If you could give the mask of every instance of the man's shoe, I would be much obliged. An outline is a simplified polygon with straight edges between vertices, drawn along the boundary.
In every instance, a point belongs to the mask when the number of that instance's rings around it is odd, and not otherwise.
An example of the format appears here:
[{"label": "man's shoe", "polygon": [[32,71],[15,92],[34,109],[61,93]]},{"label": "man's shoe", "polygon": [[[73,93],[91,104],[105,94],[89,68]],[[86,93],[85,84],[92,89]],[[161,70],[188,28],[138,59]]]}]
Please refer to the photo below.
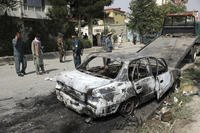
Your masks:
[{"label": "man's shoe", "polygon": [[18,74],[19,77],[23,77],[24,75],[21,73]]},{"label": "man's shoe", "polygon": [[42,74],[47,74],[47,72],[46,71],[42,71]]},{"label": "man's shoe", "polygon": [[43,73],[39,72],[36,72],[36,75],[41,75]]},{"label": "man's shoe", "polygon": [[25,75],[26,75],[26,72],[25,71],[21,71],[22,74]]}]

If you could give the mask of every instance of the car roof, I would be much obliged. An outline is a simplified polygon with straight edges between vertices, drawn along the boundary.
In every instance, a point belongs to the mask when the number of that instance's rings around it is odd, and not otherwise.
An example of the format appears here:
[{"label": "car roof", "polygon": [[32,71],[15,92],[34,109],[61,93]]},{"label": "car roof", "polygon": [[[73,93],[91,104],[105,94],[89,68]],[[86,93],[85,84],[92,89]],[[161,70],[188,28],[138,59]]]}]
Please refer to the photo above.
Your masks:
[{"label": "car roof", "polygon": [[111,52],[113,53],[109,52],[102,52],[104,53],[100,52],[102,53],[94,53],[90,54],[90,57],[94,56],[101,57],[110,58],[115,60],[124,62],[125,61],[129,61],[142,58],[146,57],[150,57],[148,56],[140,55],[140,54],[132,52],[122,52],[124,53],[120,52]]}]

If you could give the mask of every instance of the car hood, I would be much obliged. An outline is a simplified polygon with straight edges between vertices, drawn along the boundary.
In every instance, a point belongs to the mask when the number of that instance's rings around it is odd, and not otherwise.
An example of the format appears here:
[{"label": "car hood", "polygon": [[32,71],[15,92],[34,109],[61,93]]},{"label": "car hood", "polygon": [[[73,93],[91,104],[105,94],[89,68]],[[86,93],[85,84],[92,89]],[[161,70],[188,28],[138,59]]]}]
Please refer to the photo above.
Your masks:
[{"label": "car hood", "polygon": [[80,92],[85,93],[90,89],[92,89],[106,85],[110,83],[111,81],[110,79],[106,79],[98,77],[93,76],[79,71],[77,70],[73,70],[75,71],[67,71],[63,72],[58,76],[56,77],[56,81],[59,81],[70,87],[71,87],[76,90]]}]

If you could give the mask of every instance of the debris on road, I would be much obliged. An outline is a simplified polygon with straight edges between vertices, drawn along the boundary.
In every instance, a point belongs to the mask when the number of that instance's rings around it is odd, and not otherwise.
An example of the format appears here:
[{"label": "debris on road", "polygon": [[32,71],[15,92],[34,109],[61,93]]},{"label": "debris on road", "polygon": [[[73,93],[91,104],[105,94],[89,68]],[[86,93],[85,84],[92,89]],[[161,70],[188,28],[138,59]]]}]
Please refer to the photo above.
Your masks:
[{"label": "debris on road", "polygon": [[55,77],[53,78],[47,77],[43,80],[47,81],[51,81],[56,82],[56,78]]},{"label": "debris on road", "polygon": [[199,95],[199,88],[195,86],[189,85],[184,86],[182,89],[181,88],[183,95],[187,96],[198,95]]},{"label": "debris on road", "polygon": [[176,97],[172,98],[174,99],[174,103],[178,103],[178,99]]}]

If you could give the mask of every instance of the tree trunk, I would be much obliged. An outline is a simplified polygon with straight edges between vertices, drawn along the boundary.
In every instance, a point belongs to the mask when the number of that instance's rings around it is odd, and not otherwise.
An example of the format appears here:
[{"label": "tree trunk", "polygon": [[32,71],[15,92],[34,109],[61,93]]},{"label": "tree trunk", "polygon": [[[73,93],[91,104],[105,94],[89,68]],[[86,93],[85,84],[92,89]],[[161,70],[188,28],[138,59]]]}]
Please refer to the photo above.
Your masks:
[{"label": "tree trunk", "polygon": [[91,41],[93,47],[93,22],[92,24],[93,20],[92,18],[89,18],[88,29],[88,36],[90,41]]},{"label": "tree trunk", "polygon": [[79,14],[78,21],[78,37],[81,38],[81,18]]}]

